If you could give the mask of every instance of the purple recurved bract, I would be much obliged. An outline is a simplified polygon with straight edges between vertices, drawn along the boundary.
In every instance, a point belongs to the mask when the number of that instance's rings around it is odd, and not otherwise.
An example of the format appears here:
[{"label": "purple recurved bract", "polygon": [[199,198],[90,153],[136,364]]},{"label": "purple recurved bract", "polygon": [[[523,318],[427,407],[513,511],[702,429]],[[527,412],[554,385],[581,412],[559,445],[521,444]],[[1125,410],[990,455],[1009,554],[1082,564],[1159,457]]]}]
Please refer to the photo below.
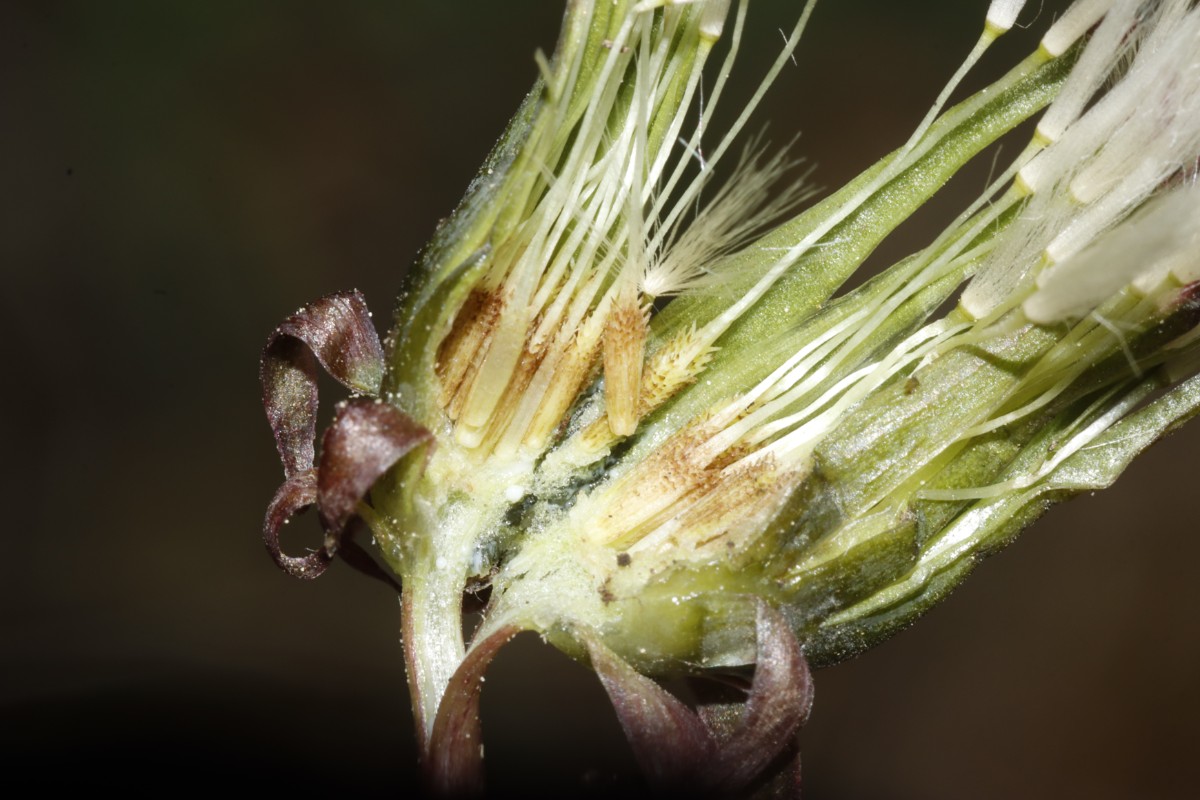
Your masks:
[{"label": "purple recurved bract", "polygon": [[[741,794],[763,777],[778,778],[779,772],[767,768],[790,753],[797,733],[809,715],[813,697],[811,675],[799,643],[781,613],[759,600],[756,626],[757,664],[745,701],[693,711],[654,681],[637,672],[598,641],[588,641],[588,651],[639,762],[651,782],[665,789],[688,789],[721,796]],[[798,763],[780,787],[785,797],[799,794]]]},{"label": "purple recurved bract", "polygon": [[[317,363],[355,394],[377,396],[383,372],[383,350],[362,296],[357,291],[329,295],[306,306],[281,324],[266,342],[260,368],[264,407],[273,432],[286,478],[268,507],[263,529],[265,546],[277,564],[292,576],[309,580],[321,575],[338,552],[354,567],[395,586],[396,581],[348,538],[358,505],[379,477],[413,449],[432,442],[432,434],[398,409],[373,397],[355,397],[338,405],[330,426],[323,435],[320,461],[315,458],[316,415],[318,406]],[[321,548],[303,557],[284,555],[278,539],[281,529],[295,515],[315,504],[326,536]]]}]

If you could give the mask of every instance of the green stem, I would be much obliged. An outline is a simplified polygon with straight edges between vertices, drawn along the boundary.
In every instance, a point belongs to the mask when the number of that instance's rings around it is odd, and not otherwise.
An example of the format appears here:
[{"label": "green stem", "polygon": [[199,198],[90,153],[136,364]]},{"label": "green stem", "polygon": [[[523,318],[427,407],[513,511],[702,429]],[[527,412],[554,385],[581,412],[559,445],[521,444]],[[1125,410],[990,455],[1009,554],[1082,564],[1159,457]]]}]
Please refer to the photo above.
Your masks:
[{"label": "green stem", "polygon": [[403,620],[406,666],[418,732],[423,743],[428,741],[439,704],[451,677],[465,655],[461,631],[461,587],[446,586],[433,574],[426,578],[409,577],[404,581]]},{"label": "green stem", "polygon": [[405,661],[416,724],[421,741],[427,743],[442,699],[453,675],[465,657],[463,633],[462,600],[466,587],[468,570],[477,532],[475,525],[465,525],[452,531],[442,528],[411,570],[403,577],[403,629]]}]

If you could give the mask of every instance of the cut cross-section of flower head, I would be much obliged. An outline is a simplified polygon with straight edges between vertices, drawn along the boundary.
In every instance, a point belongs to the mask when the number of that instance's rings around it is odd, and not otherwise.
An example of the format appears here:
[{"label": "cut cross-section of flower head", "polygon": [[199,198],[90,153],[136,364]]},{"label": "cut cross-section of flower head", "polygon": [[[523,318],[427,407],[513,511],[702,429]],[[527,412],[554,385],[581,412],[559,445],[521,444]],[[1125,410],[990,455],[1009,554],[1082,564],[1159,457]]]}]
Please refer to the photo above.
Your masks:
[{"label": "cut cross-section of flower head", "polygon": [[[264,393],[288,474],[267,521],[268,541],[279,562],[306,578],[339,552],[372,569],[345,535],[354,511],[368,523],[385,563],[401,578],[408,677],[432,782],[448,792],[477,786],[478,679],[503,641],[531,629],[597,669],[651,778],[736,793],[787,751],[812,699],[806,662],[829,664],[865,649],[914,619],[1057,499],[1110,484],[1137,453],[1200,408],[1197,378],[1200,259],[1200,11],[1191,0],[1080,0],[1047,28],[1038,48],[988,88],[950,105],[962,77],[1016,21],[1024,3],[996,0],[983,11],[981,36],[909,139],[844,187],[819,197],[800,159],[746,129],[764,91],[797,47],[816,4],[806,3],[757,92],[734,99],[727,85],[751,9],[749,1],[639,2],[570,2],[554,56],[537,58],[541,76],[456,212],[439,230],[401,297],[394,328],[380,351],[357,296],[328,298],[290,319],[264,354]],[[1027,146],[929,245],[850,291],[841,289],[880,242],[988,145],[1035,117]],[[644,676],[713,674],[758,664],[734,725],[690,709]],[[363,398],[340,410],[313,467],[314,357]],[[299,566],[277,544],[283,520],[315,503],[329,532],[325,548]],[[462,593],[490,588],[482,623],[463,640]],[[731,126],[715,130],[715,110],[736,106]]]}]

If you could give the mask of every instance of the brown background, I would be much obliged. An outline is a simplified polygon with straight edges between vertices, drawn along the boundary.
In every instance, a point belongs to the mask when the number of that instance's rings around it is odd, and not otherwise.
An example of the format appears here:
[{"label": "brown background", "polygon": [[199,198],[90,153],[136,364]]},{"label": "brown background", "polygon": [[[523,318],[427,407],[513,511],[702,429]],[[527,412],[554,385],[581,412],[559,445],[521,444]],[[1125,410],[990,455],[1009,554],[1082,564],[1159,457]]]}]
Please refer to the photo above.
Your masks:
[{"label": "brown background", "polygon": [[[415,761],[392,596],[343,568],[310,585],[289,580],[270,564],[259,541],[260,514],[281,477],[258,402],[257,353],[272,325],[304,302],[338,289],[362,288],[382,325],[401,274],[439,218],[448,212],[535,74],[532,49],[552,47],[560,11],[557,2],[30,2],[0,10],[0,264],[3,270],[5,548],[0,593],[0,760],[43,784],[150,786],[163,789],[342,788],[372,794],[414,790]],[[1195,426],[1154,449],[1111,491],[1057,509],[913,629],[863,657],[817,675],[817,702],[804,741],[808,797],[1187,796],[1197,748],[1196,523]],[[803,130],[798,149],[818,163],[816,181],[833,188],[901,142],[973,41],[985,2],[836,0],[818,8],[805,41],[762,113],[777,141]],[[629,786],[632,762],[594,677],[531,637],[501,654],[486,686],[484,713],[489,770],[496,793]],[[986,157],[887,245],[879,263],[907,254],[984,185]],[[761,74],[797,4],[755,2],[743,77]],[[1028,39],[986,59],[980,74],[995,75],[1032,46]]]}]

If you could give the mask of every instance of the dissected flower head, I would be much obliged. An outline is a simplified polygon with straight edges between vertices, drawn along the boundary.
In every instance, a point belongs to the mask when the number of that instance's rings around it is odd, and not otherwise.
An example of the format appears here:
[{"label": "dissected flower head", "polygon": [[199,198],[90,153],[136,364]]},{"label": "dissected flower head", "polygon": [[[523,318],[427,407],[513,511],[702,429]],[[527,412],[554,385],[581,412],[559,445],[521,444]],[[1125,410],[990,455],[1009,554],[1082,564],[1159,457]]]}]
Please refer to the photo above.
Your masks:
[{"label": "dissected flower head", "polygon": [[[1199,408],[1196,280],[1200,277],[1200,11],[1191,0],[1080,0],[1048,28],[1037,50],[987,89],[949,107],[961,79],[1019,16],[1023,2],[994,0],[977,42],[909,139],[844,187],[801,210],[815,195],[797,161],[759,136],[739,145],[752,112],[806,29],[816,2],[806,3],[774,64],[727,130],[712,130],[748,17],[749,1],[587,2],[570,2],[554,57],[537,57],[541,77],[460,206],[411,275],[383,353],[357,296],[333,296],[297,314],[272,339],[264,356],[265,399],[288,475],[267,519],[268,544],[283,567],[310,578],[338,551],[377,572],[345,535],[355,514],[368,522],[383,559],[403,583],[405,652],[424,756],[436,785],[453,792],[478,780],[478,681],[498,647],[522,629],[535,631],[597,669],[650,776],[737,793],[787,750],[812,701],[807,662],[833,664],[908,624],[1058,498],[1110,484],[1134,455]],[[971,205],[925,248],[849,292],[841,289],[875,247],[977,153],[1042,111],[1026,147]],[[758,664],[743,705],[698,715],[643,675],[707,674]],[[361,397],[340,410],[314,463],[315,366],[311,354]],[[304,560],[282,555],[277,534],[291,513],[315,503],[328,533],[325,548]],[[490,591],[482,621],[464,644],[461,600],[465,589]],[[706,61],[721,61],[705,90]],[[938,312],[963,289],[955,309]]]}]

